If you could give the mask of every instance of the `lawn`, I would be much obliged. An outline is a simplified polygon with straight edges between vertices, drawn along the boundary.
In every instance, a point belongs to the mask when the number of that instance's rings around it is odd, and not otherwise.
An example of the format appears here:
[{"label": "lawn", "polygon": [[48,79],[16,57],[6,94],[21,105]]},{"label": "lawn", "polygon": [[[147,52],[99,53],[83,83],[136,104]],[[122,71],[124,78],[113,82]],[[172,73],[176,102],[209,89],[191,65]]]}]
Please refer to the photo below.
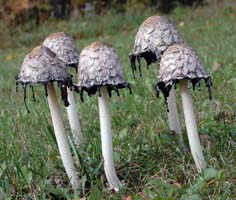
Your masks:
[{"label": "lawn", "polygon": [[[114,93],[110,101],[110,108],[112,115],[113,143],[116,167],[119,178],[125,183],[125,187],[118,193],[108,190],[104,175],[100,141],[97,96],[85,97],[85,102],[81,102],[76,94],[77,107],[85,140],[83,148],[77,148],[73,143],[66,115],[66,111],[61,100],[60,106],[76,164],[78,173],[81,179],[82,189],[80,196],[90,199],[186,199],[236,199],[236,49],[236,5],[233,0],[220,3],[214,3],[194,9],[186,8],[176,8],[168,17],[173,21],[184,38],[198,53],[207,71],[212,74],[213,88],[213,99],[209,101],[207,90],[202,83],[202,91],[192,91],[196,118],[207,164],[207,168],[201,173],[197,172],[190,152],[182,153],[178,145],[178,137],[168,129],[166,109],[163,96],[157,98],[155,94],[154,85],[157,80],[158,67],[153,64],[147,71],[143,61],[143,78],[133,79],[128,56],[133,44],[135,35],[138,27],[145,18],[156,13],[149,10],[142,13],[120,15],[116,14],[84,18],[74,18],[69,21],[51,21],[34,28],[29,24],[11,29],[6,28],[0,21],[1,34],[0,39],[0,104],[0,191],[5,199],[79,199],[78,192],[74,193],[71,189],[60,158],[54,134],[48,106],[43,87],[37,86],[35,90],[36,101],[34,103],[29,88],[27,95],[27,103],[30,111],[29,115],[24,107],[22,89],[16,94],[15,85],[15,78],[25,55],[35,46],[39,44],[50,32],[63,31],[71,35],[76,41],[77,46],[80,50],[92,42],[98,40],[109,42],[115,47],[123,65],[124,74],[127,81],[132,84],[134,94],[130,95],[128,90],[122,90],[119,98]],[[185,128],[179,92],[176,88],[178,106],[183,127]],[[76,84],[76,73],[71,70]],[[185,133],[185,141],[187,145],[187,138]]]}]

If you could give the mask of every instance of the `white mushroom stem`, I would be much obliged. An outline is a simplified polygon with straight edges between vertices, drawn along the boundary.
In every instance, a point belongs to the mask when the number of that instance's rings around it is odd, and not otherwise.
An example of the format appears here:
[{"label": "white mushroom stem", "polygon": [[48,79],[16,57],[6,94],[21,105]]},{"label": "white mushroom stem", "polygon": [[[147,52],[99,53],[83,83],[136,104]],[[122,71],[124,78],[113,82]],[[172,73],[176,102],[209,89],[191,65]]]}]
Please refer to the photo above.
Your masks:
[{"label": "white mushroom stem", "polygon": [[51,114],[54,130],[57,142],[57,143],[61,157],[63,163],[67,174],[70,180],[70,182],[73,188],[77,188],[79,186],[79,182],[77,177],[75,168],[73,162],[72,156],[71,154],[69,145],[66,134],[65,135],[65,130],[63,122],[58,104],[55,90],[53,84],[47,86],[48,96],[48,102]]},{"label": "white mushroom stem", "polygon": [[111,121],[109,109],[108,100],[107,90],[105,86],[101,87],[101,95],[98,99],[99,111],[100,123],[101,139],[102,149],[102,153],[104,161],[104,169],[107,180],[110,188],[116,190],[114,191],[118,191],[121,186],[121,184],[116,174],[114,163],[113,155],[112,138],[111,125]]},{"label": "white mushroom stem", "polygon": [[179,143],[181,147],[182,147],[184,151],[186,150],[183,138],[182,130],[180,122],[177,108],[176,103],[174,88],[173,87],[170,91],[169,95],[167,99],[167,101],[169,112],[167,112],[169,125],[170,130],[173,131],[179,135]]},{"label": "white mushroom stem", "polygon": [[201,145],[200,146],[200,141],[198,133],[196,121],[195,119],[193,106],[192,99],[190,92],[188,88],[188,82],[187,80],[183,80],[181,81],[180,82],[180,87],[182,100],[184,115],[187,132],[189,141],[191,152],[193,156],[194,161],[198,170],[201,171],[206,167],[205,159],[204,158]]},{"label": "white mushroom stem", "polygon": [[83,141],[83,136],[81,130],[80,124],[77,112],[75,101],[73,93],[70,89],[71,88],[67,88],[68,100],[68,101],[70,105],[67,108],[66,106],[69,122],[72,133],[72,136],[74,141],[77,146],[81,146]]}]

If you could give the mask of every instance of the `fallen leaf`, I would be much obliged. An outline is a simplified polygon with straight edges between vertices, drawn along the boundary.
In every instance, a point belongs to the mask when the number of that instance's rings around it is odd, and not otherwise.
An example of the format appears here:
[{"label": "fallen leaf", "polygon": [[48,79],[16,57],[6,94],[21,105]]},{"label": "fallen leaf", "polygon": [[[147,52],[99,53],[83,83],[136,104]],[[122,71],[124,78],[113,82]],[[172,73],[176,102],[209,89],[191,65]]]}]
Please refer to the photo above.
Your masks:
[{"label": "fallen leaf", "polygon": [[217,71],[223,66],[222,63],[216,62],[214,62],[212,68],[212,69],[215,73]]},{"label": "fallen leaf", "polygon": [[181,21],[179,24],[180,27],[183,27],[185,23],[184,21]]},{"label": "fallen leaf", "polygon": [[7,61],[11,61],[13,58],[13,54],[11,53],[7,55],[6,58]]},{"label": "fallen leaf", "polygon": [[132,200],[131,196],[130,195],[128,196],[123,198],[123,200]]}]

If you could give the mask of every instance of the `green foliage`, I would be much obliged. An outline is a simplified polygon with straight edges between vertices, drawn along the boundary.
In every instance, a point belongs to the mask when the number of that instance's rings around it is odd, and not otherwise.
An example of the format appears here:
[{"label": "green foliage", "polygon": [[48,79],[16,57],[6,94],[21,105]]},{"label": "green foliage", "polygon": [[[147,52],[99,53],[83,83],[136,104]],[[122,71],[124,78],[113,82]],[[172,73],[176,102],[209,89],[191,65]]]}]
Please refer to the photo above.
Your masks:
[{"label": "green foliage", "polygon": [[[0,41],[0,104],[0,193],[4,199],[78,199],[83,196],[92,199],[98,198],[107,199],[171,199],[236,199],[235,179],[236,175],[236,130],[235,104],[236,84],[234,75],[236,63],[235,46],[236,41],[235,4],[214,4],[194,10],[182,8],[178,11],[174,11],[169,17],[175,22],[179,31],[190,45],[196,49],[206,69],[212,74],[214,86],[213,91],[213,100],[209,102],[207,91],[202,84],[202,91],[192,91],[194,107],[208,168],[201,173],[196,171],[190,152],[183,154],[178,145],[177,136],[170,133],[167,124],[166,109],[163,98],[156,98],[153,86],[156,81],[157,70],[156,65],[152,65],[149,70],[143,69],[143,77],[133,79],[129,64],[128,54],[132,48],[135,35],[139,26],[144,19],[155,13],[149,10],[139,14],[117,14],[111,13],[105,16],[88,17],[72,19],[68,22],[62,21],[47,21],[39,26],[32,28],[28,26],[17,26],[14,30],[7,28],[0,21],[1,34]],[[77,94],[76,98],[78,111],[85,140],[84,148],[77,148],[70,139],[70,144],[76,164],[78,174],[81,179],[81,193],[75,192],[71,189],[58,152],[46,98],[42,87],[35,86],[36,102],[32,101],[30,89],[27,94],[27,104],[30,110],[30,114],[24,109],[22,91],[16,94],[14,77],[19,72],[19,68],[25,55],[35,46],[41,42],[48,34],[57,31],[64,31],[73,36],[80,50],[87,45],[96,40],[108,41],[115,47],[123,65],[125,78],[133,85],[133,95],[124,90],[118,98],[114,93],[110,101],[110,108],[112,116],[113,142],[117,173],[119,177],[126,184],[121,192],[117,194],[108,190],[103,171],[99,130],[99,123],[97,105],[97,96],[89,97],[85,96],[85,102],[81,103]],[[65,109],[61,101],[59,101],[69,139],[71,137]],[[178,107],[183,121],[180,96],[177,95]],[[72,72],[76,83],[76,74]],[[185,13],[186,17],[181,16],[181,12]]]},{"label": "green foliage", "polygon": [[179,6],[177,7],[174,9],[173,8],[172,15],[174,15],[177,20],[185,20],[187,15],[188,15],[188,10],[185,8]]},{"label": "green foliage", "polygon": [[97,186],[95,185],[96,186],[92,186],[90,195],[89,196],[88,200],[95,200],[102,199],[102,195]]}]

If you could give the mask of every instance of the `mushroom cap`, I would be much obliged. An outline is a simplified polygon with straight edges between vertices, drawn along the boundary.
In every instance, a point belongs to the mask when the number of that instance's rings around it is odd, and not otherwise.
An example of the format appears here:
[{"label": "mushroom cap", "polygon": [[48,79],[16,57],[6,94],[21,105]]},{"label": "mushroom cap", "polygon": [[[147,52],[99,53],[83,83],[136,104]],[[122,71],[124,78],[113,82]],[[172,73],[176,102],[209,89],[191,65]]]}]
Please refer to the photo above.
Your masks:
[{"label": "mushroom cap", "polygon": [[95,94],[97,90],[101,86],[107,86],[107,88],[111,90],[113,89],[115,90],[126,87],[129,87],[129,84],[124,80],[123,75],[121,63],[115,50],[110,44],[102,42],[94,42],[88,46],[83,49],[80,55],[80,61],[78,67],[78,85],[79,89],[83,91],[83,90],[87,91],[89,95]]},{"label": "mushroom cap", "polygon": [[19,75],[17,76],[16,81],[19,83],[25,84],[29,84],[31,85],[37,83],[47,83],[55,81],[71,81],[71,75],[68,73],[66,64],[57,58],[56,54],[54,54],[51,50],[44,46],[37,46],[28,54],[26,56],[22,64]]},{"label": "mushroom cap", "polygon": [[136,58],[144,57],[147,63],[147,65],[149,65],[154,62],[159,60],[161,55],[167,48],[169,46],[176,43],[182,43],[183,41],[182,37],[180,35],[175,27],[169,20],[164,17],[160,16],[151,16],[144,21],[139,28],[137,33],[135,39],[134,47],[129,56],[131,61],[131,67],[135,69],[136,69],[135,62]]},{"label": "mushroom cap", "polygon": [[48,48],[57,55],[57,57],[69,65],[77,68],[77,67],[79,60],[79,52],[76,48],[73,38],[63,32],[56,32],[58,33],[53,33],[48,36],[43,42],[43,46],[45,46]]},{"label": "mushroom cap", "polygon": [[197,83],[200,87],[200,82],[202,79],[205,80],[206,85],[209,89],[212,85],[210,75],[205,71],[195,50],[191,48],[185,44],[175,44],[169,47],[168,47],[161,57],[159,74],[158,78],[159,80],[156,85],[157,93],[160,89],[164,94],[167,97],[172,86],[177,83],[181,80],[188,79],[192,84],[194,88]]},{"label": "mushroom cap", "polygon": [[[26,89],[27,85],[31,86],[33,94],[34,99],[33,85],[37,83],[42,83],[45,87],[46,97],[47,95],[47,85],[55,81],[57,82],[59,87],[61,91],[61,96],[65,106],[69,106],[69,103],[67,99],[67,87],[71,88],[73,84],[72,83],[72,79],[71,75],[67,71],[68,66],[55,55],[51,50],[44,46],[37,46],[28,54],[26,56],[22,64],[19,75],[16,78],[16,82],[17,88],[19,83],[21,83],[23,87],[24,97],[24,102],[26,98]],[[25,108],[29,111],[25,103]]]}]

